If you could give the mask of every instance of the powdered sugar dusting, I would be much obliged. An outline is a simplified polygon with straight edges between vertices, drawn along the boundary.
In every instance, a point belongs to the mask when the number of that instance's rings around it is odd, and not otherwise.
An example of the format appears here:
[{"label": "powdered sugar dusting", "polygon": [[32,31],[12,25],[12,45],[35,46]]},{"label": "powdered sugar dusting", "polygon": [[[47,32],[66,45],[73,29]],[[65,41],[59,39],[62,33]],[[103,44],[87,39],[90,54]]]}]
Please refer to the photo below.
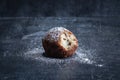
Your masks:
[{"label": "powdered sugar dusting", "polygon": [[[95,50],[92,49],[88,50],[81,47],[83,46],[77,48],[76,54],[70,57],[62,59],[51,58],[43,56],[44,51],[42,47],[42,45],[40,45],[41,39],[43,35],[45,32],[41,32],[41,31],[39,32],[30,34],[23,37],[22,40],[26,41],[28,48],[27,46],[27,50],[25,50],[23,54],[25,58],[29,58],[37,61],[42,62],[49,64],[62,64],[60,63],[70,64],[74,62],[77,62],[81,64],[90,64],[100,67],[104,67],[104,64],[100,63],[97,61],[95,60],[97,59],[102,60],[96,56],[98,55],[94,53],[96,53]],[[57,29],[51,29],[51,30],[47,31],[49,32],[56,30]],[[60,28],[58,30],[57,28],[58,32],[60,29],[64,30],[64,29]],[[4,55],[6,56],[6,52]]]},{"label": "powdered sugar dusting", "polygon": [[66,30],[68,31],[68,30],[62,27],[55,27],[51,29],[50,29],[46,34],[44,38],[45,39],[52,41],[58,41],[59,38],[61,33]]}]

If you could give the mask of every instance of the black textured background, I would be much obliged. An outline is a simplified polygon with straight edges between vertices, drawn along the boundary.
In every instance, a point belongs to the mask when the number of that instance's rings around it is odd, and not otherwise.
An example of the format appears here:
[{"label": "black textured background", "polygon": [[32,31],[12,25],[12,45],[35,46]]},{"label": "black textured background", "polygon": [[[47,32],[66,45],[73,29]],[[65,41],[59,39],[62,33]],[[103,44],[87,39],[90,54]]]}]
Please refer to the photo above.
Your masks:
[{"label": "black textured background", "polygon": [[[120,23],[120,0],[0,0],[0,80],[120,80]],[[76,54],[71,57],[63,59],[59,59],[51,58],[43,56],[44,50],[42,46],[41,40],[44,35],[46,31],[53,27],[58,27],[60,26],[65,27],[74,33],[78,39],[79,42],[79,46],[76,52]]]},{"label": "black textured background", "polygon": [[46,17],[51,16],[57,17],[59,16],[68,17],[75,16],[73,17],[86,16],[120,16],[120,0],[0,0],[0,17],[22,17],[20,16],[25,17]]}]

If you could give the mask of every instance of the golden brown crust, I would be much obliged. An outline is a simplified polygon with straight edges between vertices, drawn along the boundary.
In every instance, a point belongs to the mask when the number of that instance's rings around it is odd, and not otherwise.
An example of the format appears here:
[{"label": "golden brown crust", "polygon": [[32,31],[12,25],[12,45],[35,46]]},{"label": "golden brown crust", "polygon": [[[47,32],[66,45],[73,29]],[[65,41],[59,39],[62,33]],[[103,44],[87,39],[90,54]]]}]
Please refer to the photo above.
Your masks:
[{"label": "golden brown crust", "polygon": [[[67,57],[72,56],[77,48],[77,46],[75,46],[70,50],[67,51],[61,46],[57,43],[55,42],[50,42],[46,40],[42,40],[43,46],[45,50],[45,55],[49,56],[50,57],[63,58]],[[48,45],[49,45],[49,46],[48,47]]]},{"label": "golden brown crust", "polygon": [[[73,55],[74,53],[75,55],[75,50],[77,49],[78,45],[78,40],[77,39],[73,34],[73,33],[67,30],[68,31],[64,30],[66,31],[60,32],[59,36],[60,35],[57,41],[52,40],[51,42],[51,39],[48,38],[50,38],[50,34],[46,35],[46,37],[42,39],[42,44],[45,51],[45,55],[50,56],[48,57],[62,58],[68,57]],[[74,38],[74,40],[73,44],[70,49],[66,49],[64,46],[61,45],[62,40],[61,42],[61,36],[62,34],[73,35]]]}]

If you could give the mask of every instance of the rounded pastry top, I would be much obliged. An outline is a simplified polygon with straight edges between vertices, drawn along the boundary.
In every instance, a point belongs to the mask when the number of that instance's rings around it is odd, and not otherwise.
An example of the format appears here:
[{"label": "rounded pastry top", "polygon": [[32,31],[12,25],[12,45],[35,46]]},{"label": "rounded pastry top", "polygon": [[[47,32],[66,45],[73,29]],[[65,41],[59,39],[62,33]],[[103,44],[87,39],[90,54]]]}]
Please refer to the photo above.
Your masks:
[{"label": "rounded pastry top", "polygon": [[63,27],[55,27],[51,29],[45,34],[45,35],[43,39],[45,39],[51,41],[58,41],[60,37],[61,33],[63,33],[65,31],[70,31],[66,29]]}]

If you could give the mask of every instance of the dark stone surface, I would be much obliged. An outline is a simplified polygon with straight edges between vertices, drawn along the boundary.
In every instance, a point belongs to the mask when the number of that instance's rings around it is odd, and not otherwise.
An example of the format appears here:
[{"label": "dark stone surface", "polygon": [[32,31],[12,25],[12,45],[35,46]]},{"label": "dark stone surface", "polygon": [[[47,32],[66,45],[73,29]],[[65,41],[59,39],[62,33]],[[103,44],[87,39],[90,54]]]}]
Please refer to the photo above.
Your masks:
[{"label": "dark stone surface", "polygon": [[[4,18],[0,19],[0,80],[120,80],[119,74],[120,74],[120,24],[120,19],[116,17],[112,17],[102,18],[99,17],[95,18],[79,17],[81,18],[70,17],[72,18],[50,17],[46,18],[42,17],[43,18]],[[41,39],[47,30],[51,28],[58,26],[62,26],[70,30],[75,34],[79,41],[79,47],[77,51],[76,50],[76,54],[71,57],[63,59],[58,59],[46,57],[42,55],[44,51],[41,44]]]},{"label": "dark stone surface", "polygon": [[25,17],[23,16],[28,17],[59,17],[63,16],[64,17],[68,17],[72,16],[72,17],[89,16],[120,16],[120,0],[0,0],[0,17]]}]

